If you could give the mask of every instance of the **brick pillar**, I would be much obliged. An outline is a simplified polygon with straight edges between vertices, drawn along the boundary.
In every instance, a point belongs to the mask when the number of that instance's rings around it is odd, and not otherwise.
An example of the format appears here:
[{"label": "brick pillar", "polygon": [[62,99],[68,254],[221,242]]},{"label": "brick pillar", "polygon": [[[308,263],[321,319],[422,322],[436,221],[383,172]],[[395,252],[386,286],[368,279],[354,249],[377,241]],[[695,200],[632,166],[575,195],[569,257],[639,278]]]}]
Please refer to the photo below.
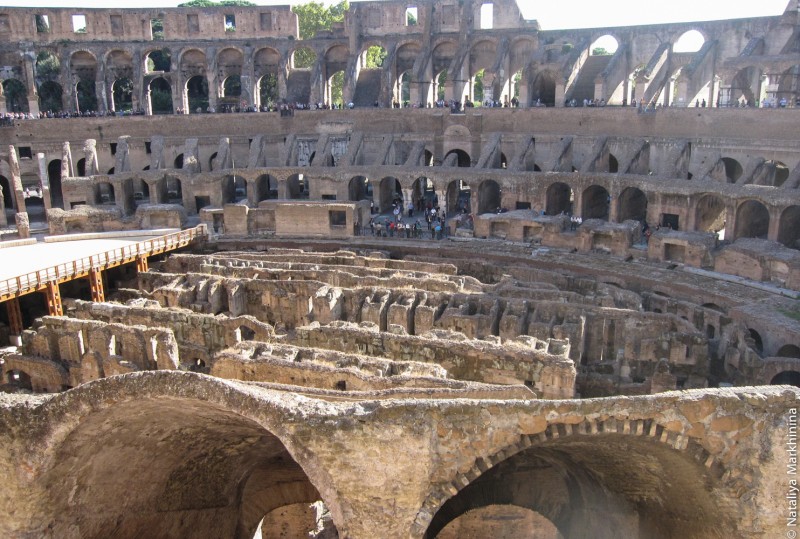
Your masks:
[{"label": "brick pillar", "polygon": [[18,336],[22,333],[24,327],[21,310],[18,297],[7,300],[6,305],[10,328],[10,334]]}]

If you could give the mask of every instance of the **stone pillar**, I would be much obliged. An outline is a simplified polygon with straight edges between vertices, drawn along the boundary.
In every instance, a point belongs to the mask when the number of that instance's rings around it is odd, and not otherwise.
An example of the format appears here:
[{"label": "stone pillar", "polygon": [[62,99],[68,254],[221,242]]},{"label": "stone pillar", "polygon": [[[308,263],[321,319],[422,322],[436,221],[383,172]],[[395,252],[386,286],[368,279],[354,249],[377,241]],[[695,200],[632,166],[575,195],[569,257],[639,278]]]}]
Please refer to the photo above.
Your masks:
[{"label": "stone pillar", "polygon": [[62,146],[61,173],[61,179],[74,177],[74,168],[70,145],[69,141],[65,141]]},{"label": "stone pillar", "polygon": [[780,228],[780,209],[773,208],[769,213],[770,214],[770,218],[768,230],[768,239],[776,242],[780,240],[778,240]]},{"label": "stone pillar", "polygon": [[208,91],[209,108],[215,111],[218,109],[218,105],[219,89],[216,78],[210,70],[206,75],[207,79]]},{"label": "stone pillar", "polygon": [[106,90],[106,84],[104,80],[96,80],[95,83],[95,93],[99,98],[98,102],[98,106],[99,112],[105,114],[109,109],[109,99]]},{"label": "stone pillar", "polygon": [[114,169],[116,175],[124,172],[128,172],[131,170],[129,154],[130,151],[129,146],[129,136],[121,136],[118,140],[116,148],[115,159],[115,165]]},{"label": "stone pillar", "polygon": [[40,111],[39,106],[37,89],[35,83],[34,71],[35,57],[31,54],[25,54],[23,59],[24,79],[26,82],[26,88],[28,100],[28,109],[31,114],[37,115]]},{"label": "stone pillar", "polygon": [[566,89],[566,83],[563,81],[557,81],[555,88],[555,107],[558,108],[564,107],[565,103]]},{"label": "stone pillar", "polygon": [[26,204],[21,179],[19,163],[15,147],[13,145],[9,145],[9,162],[11,177],[11,181],[13,186],[17,212],[26,212]]},{"label": "stone pillar", "polygon": [[164,154],[164,138],[160,135],[152,135],[150,142],[150,170],[160,170],[165,168],[165,164],[163,160]]},{"label": "stone pillar", "polygon": [[15,214],[15,219],[18,232],[19,239],[26,239],[30,238],[30,227],[29,220],[27,212],[19,212]]},{"label": "stone pillar", "polygon": [[99,173],[99,170],[96,147],[96,139],[87,139],[84,143],[84,148],[83,146],[85,161],[85,167],[84,176],[90,176],[95,175]]},{"label": "stone pillar", "polygon": [[52,208],[52,203],[50,193],[49,179],[45,155],[44,153],[37,153],[38,168],[39,170],[40,187],[42,194],[43,203],[45,211]]},{"label": "stone pillar", "polygon": [[7,220],[5,208],[5,198],[11,196],[10,193],[4,193],[2,186],[0,186],[0,226],[4,227],[7,226]]}]

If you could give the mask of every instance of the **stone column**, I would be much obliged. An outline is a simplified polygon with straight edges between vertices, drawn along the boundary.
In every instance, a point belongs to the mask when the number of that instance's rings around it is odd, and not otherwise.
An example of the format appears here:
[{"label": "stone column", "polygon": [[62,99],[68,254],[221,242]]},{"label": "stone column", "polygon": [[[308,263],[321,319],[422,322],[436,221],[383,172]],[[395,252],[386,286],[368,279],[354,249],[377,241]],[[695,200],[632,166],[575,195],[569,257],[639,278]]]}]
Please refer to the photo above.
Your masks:
[{"label": "stone column", "polygon": [[769,211],[770,216],[770,220],[768,230],[768,239],[774,241],[778,241],[779,234],[780,228],[780,218],[781,212],[779,208],[771,208]]},{"label": "stone column", "polygon": [[74,177],[74,169],[70,145],[69,141],[65,141],[62,146],[61,173],[61,179]]},{"label": "stone column", "polygon": [[11,175],[11,181],[13,186],[17,212],[23,213],[26,212],[26,203],[21,179],[19,163],[16,151],[14,145],[9,145],[9,163]]},{"label": "stone column", "polygon": [[556,81],[555,92],[555,107],[558,108],[564,107],[565,103],[564,104],[566,93],[566,83],[562,80]]},{"label": "stone column", "polygon": [[39,173],[40,185],[45,212],[52,208],[52,203],[50,193],[49,179],[45,155],[44,153],[37,153],[37,157]]},{"label": "stone column", "polygon": [[19,239],[26,239],[30,238],[30,227],[29,218],[27,212],[19,212],[15,214],[15,220],[17,228]]},{"label": "stone column", "polygon": [[99,174],[99,169],[96,148],[96,139],[87,139],[84,143],[85,170],[83,175],[88,176]]}]

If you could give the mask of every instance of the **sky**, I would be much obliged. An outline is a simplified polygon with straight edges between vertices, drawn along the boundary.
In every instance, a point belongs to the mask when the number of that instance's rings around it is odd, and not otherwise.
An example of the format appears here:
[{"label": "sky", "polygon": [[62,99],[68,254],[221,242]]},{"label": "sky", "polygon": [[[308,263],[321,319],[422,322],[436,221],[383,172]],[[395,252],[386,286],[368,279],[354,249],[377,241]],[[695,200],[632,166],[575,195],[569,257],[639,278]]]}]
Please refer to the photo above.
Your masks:
[{"label": "sky", "polygon": [[[616,26],[726,19],[781,15],[786,8],[790,0],[736,0],[725,2],[718,0],[670,0],[666,2],[632,2],[628,0],[572,0],[563,4],[549,0],[516,0],[527,19],[536,19],[543,30]],[[174,7],[183,0],[138,0],[129,4],[120,0],[0,0],[1,5],[9,7],[76,7],[81,8],[134,7],[138,8],[159,7]],[[307,3],[290,1],[254,0],[258,5],[281,5]]]}]

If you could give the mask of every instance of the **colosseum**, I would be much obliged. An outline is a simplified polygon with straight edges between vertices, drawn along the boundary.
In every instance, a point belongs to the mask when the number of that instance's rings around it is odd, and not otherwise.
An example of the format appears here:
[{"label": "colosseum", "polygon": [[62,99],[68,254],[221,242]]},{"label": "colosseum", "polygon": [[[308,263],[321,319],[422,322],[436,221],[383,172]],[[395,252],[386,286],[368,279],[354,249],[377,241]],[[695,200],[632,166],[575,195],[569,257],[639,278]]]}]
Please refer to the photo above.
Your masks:
[{"label": "colosseum", "polygon": [[0,304],[0,475],[0,536],[12,538],[388,538],[705,539],[797,537],[797,415],[800,391],[800,4],[791,0],[781,16],[608,28],[546,30],[523,16],[514,0],[391,0],[354,2],[334,27],[303,40],[291,6],[132,9],[0,8]]}]

